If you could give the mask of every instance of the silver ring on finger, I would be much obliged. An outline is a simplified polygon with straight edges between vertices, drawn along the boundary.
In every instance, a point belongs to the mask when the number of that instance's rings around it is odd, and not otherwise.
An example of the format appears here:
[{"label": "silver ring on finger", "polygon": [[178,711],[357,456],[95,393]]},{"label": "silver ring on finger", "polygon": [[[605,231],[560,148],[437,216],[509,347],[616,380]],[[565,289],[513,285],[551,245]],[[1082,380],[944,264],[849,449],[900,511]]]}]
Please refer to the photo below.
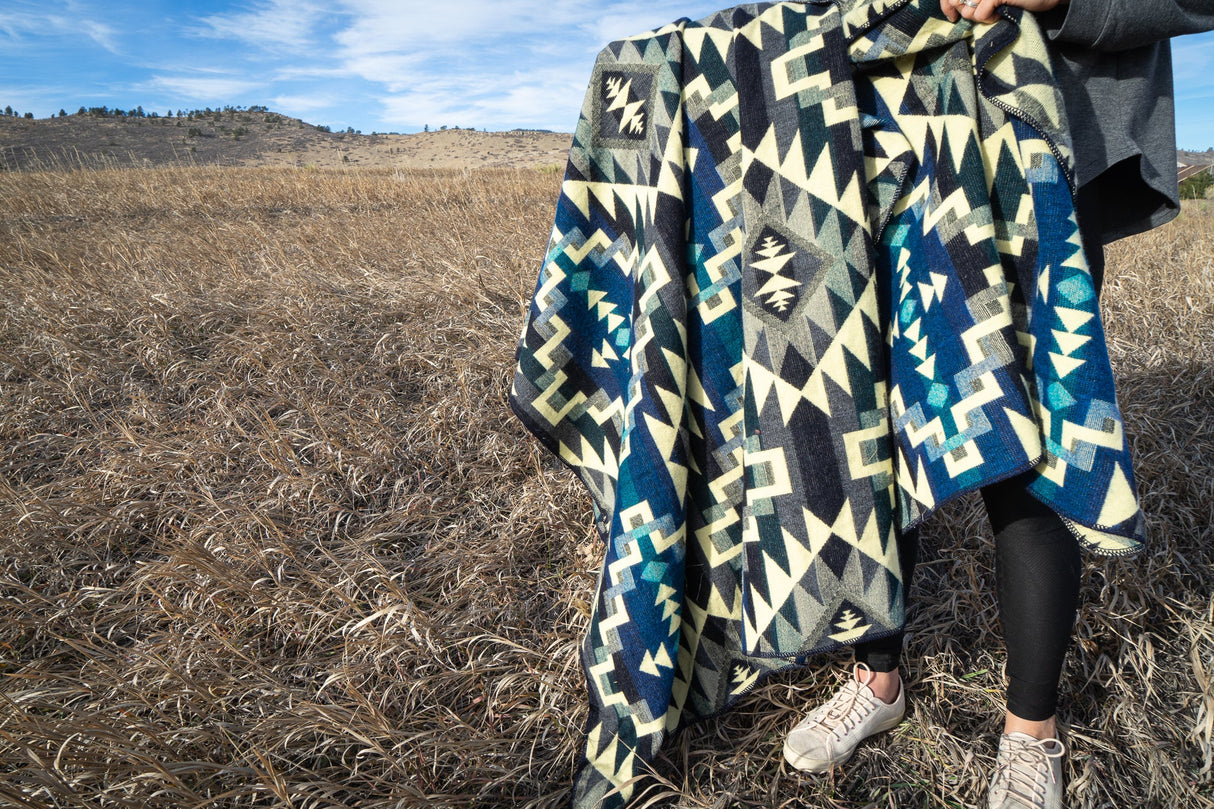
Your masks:
[{"label": "silver ring on finger", "polygon": [[963,5],[975,10],[980,4],[977,0],[963,0]]}]

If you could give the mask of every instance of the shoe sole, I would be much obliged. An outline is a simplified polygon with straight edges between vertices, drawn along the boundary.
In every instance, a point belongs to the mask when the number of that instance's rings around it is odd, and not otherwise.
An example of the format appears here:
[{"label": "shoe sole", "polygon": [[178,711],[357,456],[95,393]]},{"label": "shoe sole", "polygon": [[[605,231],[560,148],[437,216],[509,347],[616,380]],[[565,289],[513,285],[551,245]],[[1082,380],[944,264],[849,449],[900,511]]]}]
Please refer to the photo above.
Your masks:
[{"label": "shoe sole", "polygon": [[861,742],[879,733],[887,731],[897,726],[903,721],[904,715],[899,715],[874,728],[870,734],[862,739],[843,755],[834,759],[815,759],[796,752],[786,740],[783,749],[783,755],[786,762],[795,769],[806,772],[815,773],[825,773],[833,767],[846,763],[854,753]]}]

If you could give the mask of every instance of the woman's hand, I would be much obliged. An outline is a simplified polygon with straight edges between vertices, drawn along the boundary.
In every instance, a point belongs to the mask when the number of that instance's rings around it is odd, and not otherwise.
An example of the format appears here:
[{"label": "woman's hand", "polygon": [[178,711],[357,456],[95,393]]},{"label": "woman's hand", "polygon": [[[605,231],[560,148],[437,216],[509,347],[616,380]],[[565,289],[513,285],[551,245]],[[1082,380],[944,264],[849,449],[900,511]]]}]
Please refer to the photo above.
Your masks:
[{"label": "woman's hand", "polygon": [[941,10],[950,21],[955,22],[961,18],[980,23],[993,23],[998,17],[996,10],[999,5],[1010,5],[1034,12],[1044,12],[1068,1],[1066,0],[940,0]]}]

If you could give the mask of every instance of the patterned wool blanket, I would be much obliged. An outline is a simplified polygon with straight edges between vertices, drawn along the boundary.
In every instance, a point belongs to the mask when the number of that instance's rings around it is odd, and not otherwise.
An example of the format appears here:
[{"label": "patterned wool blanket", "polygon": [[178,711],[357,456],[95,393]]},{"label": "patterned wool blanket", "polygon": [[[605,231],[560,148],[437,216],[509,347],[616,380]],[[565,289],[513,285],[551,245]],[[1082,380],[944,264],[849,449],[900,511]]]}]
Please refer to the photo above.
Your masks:
[{"label": "patterned wool blanket", "polygon": [[519,349],[511,404],[532,432],[577,473],[592,496],[606,554],[583,655],[591,702],[585,757],[573,787],[576,806],[622,805],[668,735],[698,718],[718,713],[771,672],[799,664],[808,654],[894,633],[904,622],[904,588],[896,549],[899,534],[960,493],[1013,476],[1060,514],[1083,545],[1103,554],[1129,554],[1141,545],[1142,521],[1091,277],[1082,252],[1072,199],[1072,155],[1042,36],[1028,15],[978,27],[945,21],[935,0],[748,4],[614,43],[598,59],[572,147],[551,241]]}]

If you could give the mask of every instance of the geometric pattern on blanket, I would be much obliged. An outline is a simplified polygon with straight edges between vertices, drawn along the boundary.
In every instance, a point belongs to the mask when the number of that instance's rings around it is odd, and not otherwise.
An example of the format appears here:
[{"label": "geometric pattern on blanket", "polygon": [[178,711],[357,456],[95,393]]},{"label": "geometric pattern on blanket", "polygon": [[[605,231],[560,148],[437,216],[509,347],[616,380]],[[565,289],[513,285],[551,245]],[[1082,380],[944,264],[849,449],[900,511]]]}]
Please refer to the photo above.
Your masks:
[{"label": "geometric pattern on blanket", "polygon": [[769,673],[800,664],[808,654],[890,634],[905,621],[898,535],[959,494],[1011,476],[1060,514],[1086,548],[1113,556],[1138,550],[1144,530],[1095,295],[1075,223],[1066,127],[1039,30],[1013,11],[992,27],[947,23],[933,0],[745,5],[611,44],[597,61],[572,147],[551,239],[520,344],[510,404],[532,433],[576,473],[590,492],[606,556],[582,653],[591,705],[585,754],[572,791],[576,806],[623,806],[671,732],[728,707]]}]

